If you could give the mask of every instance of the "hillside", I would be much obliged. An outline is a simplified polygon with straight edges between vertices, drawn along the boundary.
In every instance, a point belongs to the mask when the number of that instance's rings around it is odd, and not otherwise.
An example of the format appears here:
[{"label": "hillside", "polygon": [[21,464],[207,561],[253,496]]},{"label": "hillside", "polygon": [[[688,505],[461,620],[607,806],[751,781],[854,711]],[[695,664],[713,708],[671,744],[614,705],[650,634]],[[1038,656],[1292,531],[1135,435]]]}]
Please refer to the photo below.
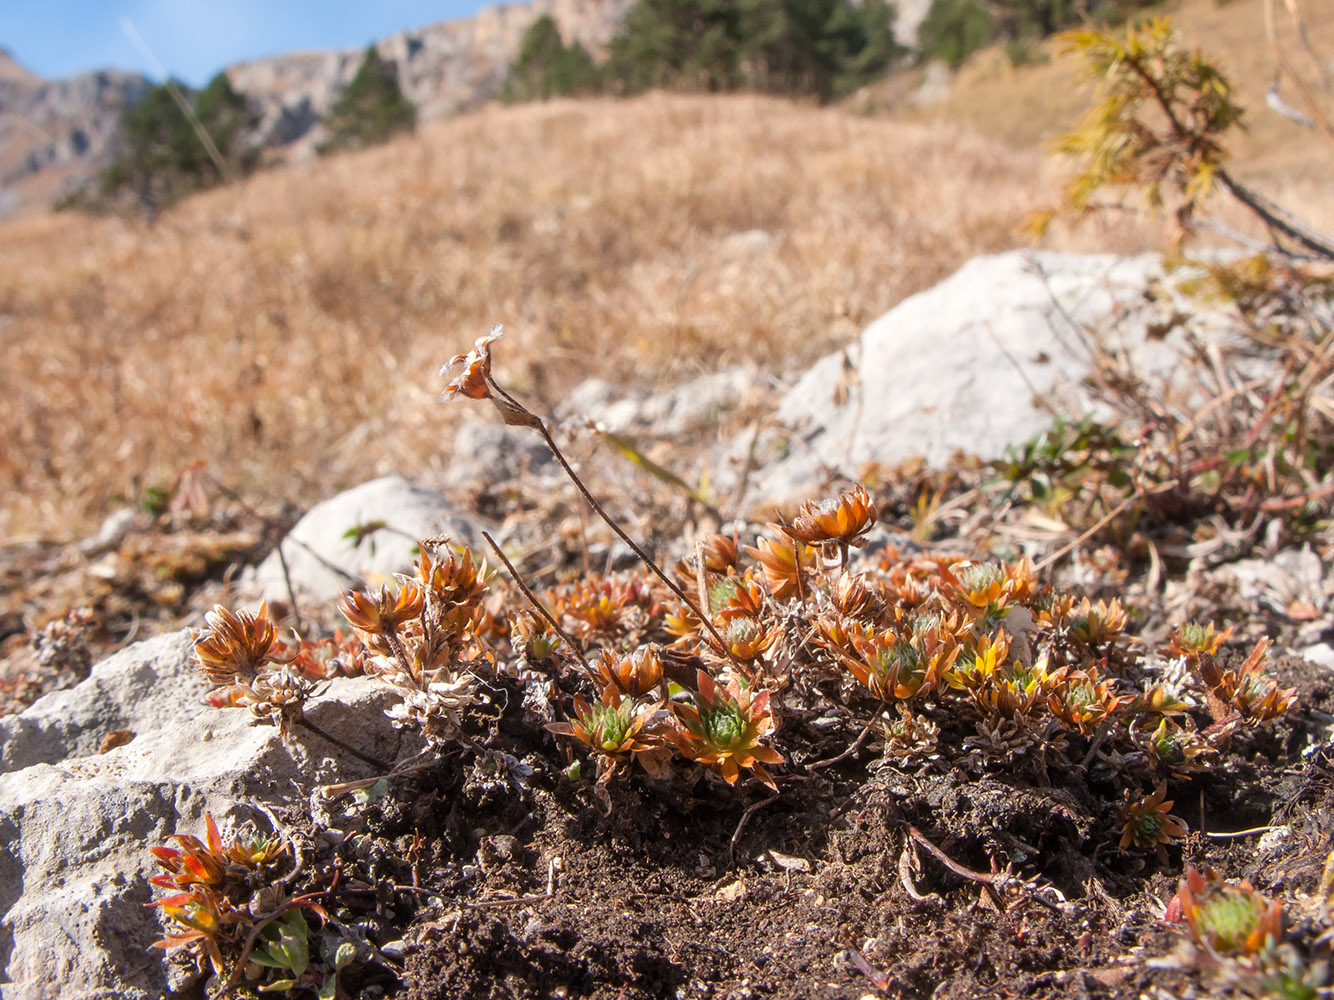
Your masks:
[{"label": "hillside", "polygon": [[[609,40],[633,0],[533,0],[484,8],[471,18],[435,24],[385,37],[375,45],[381,57],[394,66],[405,95],[417,105],[421,118],[433,119],[476,107],[497,94],[530,24],[545,13],[555,18],[568,40],[579,40],[595,53]],[[356,72],[363,55],[359,50],[294,53],[227,67],[230,83],[254,102],[261,118],[255,138],[267,146],[299,145],[306,152],[318,138],[316,127]]]},{"label": "hillside", "polygon": [[337,488],[391,470],[411,474],[439,466],[452,415],[433,405],[438,364],[498,321],[506,324],[509,357],[525,358],[529,382],[547,401],[586,376],[664,383],[745,358],[779,372],[843,343],[906,294],[925,288],[975,254],[1017,244],[1016,228],[1050,188],[1042,157],[949,128],[893,123],[760,98],[657,96],[634,100],[497,107],[434,123],[387,147],[259,174],[242,185],[189,199],[154,226],[61,213],[0,226],[0,315],[9,363],[0,370],[0,424],[6,440],[0,471],[7,498],[0,533],[76,535],[198,458],[250,499],[310,503]]},{"label": "hillside", "polygon": [[[1004,139],[1004,130],[959,113],[968,93],[1001,109],[1051,92],[1054,110],[1027,122],[1031,135],[1055,130],[1073,88],[1052,75],[1072,72],[1066,60],[998,74],[988,93],[986,54],[964,72],[949,103],[924,112],[920,123],[861,113],[864,103],[824,109],[753,97],[665,96],[482,109],[426,126],[383,149],[264,172],[241,185],[188,200],[151,229],[132,221],[67,215],[34,218],[0,227],[0,320],[10,361],[0,373],[0,423],[7,440],[0,476],[10,500],[0,515],[0,532],[69,538],[91,530],[107,512],[169,482],[196,459],[251,500],[307,505],[334,490],[382,472],[418,473],[442,466],[450,434],[428,378],[442,360],[498,321],[507,324],[507,351],[548,406],[583,377],[663,384],[744,359],[780,375],[849,338],[904,296],[926,287],[976,254],[1024,243],[1017,230],[1032,211],[1055,202],[1061,167],[1035,148]],[[1334,228],[1334,207],[1319,139],[1251,103],[1254,128],[1239,148],[1238,173],[1324,228]],[[1125,216],[1049,238],[1055,247],[1117,251],[1162,245],[1162,235]],[[1259,2],[1223,7],[1210,39],[1233,38],[1262,14]],[[1189,27],[1214,8],[1207,1],[1182,8]],[[1265,63],[1241,61],[1251,93]],[[1248,220],[1223,205],[1222,220],[1244,229]]]}]

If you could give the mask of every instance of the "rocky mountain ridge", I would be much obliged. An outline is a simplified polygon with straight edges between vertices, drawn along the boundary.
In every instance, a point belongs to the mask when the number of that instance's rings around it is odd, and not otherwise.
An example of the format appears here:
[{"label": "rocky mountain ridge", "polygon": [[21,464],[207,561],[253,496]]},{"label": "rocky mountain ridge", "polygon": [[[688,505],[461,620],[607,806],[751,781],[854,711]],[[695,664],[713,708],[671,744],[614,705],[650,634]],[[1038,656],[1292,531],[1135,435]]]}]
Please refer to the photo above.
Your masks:
[{"label": "rocky mountain ridge", "polygon": [[115,158],[121,138],[120,122],[125,109],[140,100],[153,85],[147,78],[135,73],[112,70],[96,71],[47,82],[20,65],[7,50],[0,49],[0,218],[19,214],[26,209],[43,206],[67,191],[85,182]]},{"label": "rocky mountain ridge", "polygon": [[[122,113],[147,93],[153,82],[138,74],[106,69],[47,82],[21,66],[7,50],[0,49],[0,219],[40,210],[60,196],[90,181],[117,156]],[[545,13],[556,19],[568,40],[578,40],[595,52],[605,47],[634,0],[533,0],[484,8],[471,18],[438,23],[388,36],[375,44],[381,56],[395,67],[405,94],[417,105],[421,119],[435,118],[473,108],[496,94],[530,24]],[[318,123],[357,70],[364,50],[357,49],[295,53],[233,65],[224,69],[235,88],[250,98],[260,116],[255,141],[286,156],[308,156],[319,138]]]},{"label": "rocky mountain ridge", "polygon": [[[416,104],[421,119],[437,118],[474,107],[496,95],[529,27],[539,17],[550,14],[560,26],[567,41],[577,40],[592,51],[600,51],[613,35],[634,0],[533,0],[484,8],[472,18],[440,23],[395,34],[375,43],[379,55],[394,66],[405,95]],[[234,65],[225,70],[234,88],[250,97],[260,114],[257,139],[267,147],[294,146],[293,153],[308,153],[318,139],[318,124],[359,68],[364,50],[344,50],[291,54]]]}]

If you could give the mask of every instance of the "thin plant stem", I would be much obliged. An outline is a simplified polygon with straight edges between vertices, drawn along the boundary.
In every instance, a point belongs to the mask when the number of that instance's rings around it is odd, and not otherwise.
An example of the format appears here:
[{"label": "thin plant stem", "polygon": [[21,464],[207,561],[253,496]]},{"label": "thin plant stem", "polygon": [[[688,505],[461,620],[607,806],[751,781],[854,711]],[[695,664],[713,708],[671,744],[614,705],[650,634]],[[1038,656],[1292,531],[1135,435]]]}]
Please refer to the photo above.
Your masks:
[{"label": "thin plant stem", "polygon": [[564,470],[586,501],[611,529],[678,598],[684,602],[699,619],[715,641],[718,647],[747,680],[752,680],[753,676],[732,652],[709,618],[692,598],[662,570],[660,566],[636,543],[604,509],[567,460],[542,420],[531,413],[495,382],[493,378],[487,377],[489,386],[502,397],[509,406],[532,417],[531,426],[537,430]]},{"label": "thin plant stem", "polygon": [[883,703],[866,724],[856,741],[835,757],[817,761],[805,765],[807,770],[815,770],[834,765],[846,759],[854,754],[861,748],[875,723],[882,717],[885,707]]},{"label": "thin plant stem", "polygon": [[591,679],[596,682],[597,675],[584,655],[580,647],[562,627],[557,620],[539,600],[523,579],[518,571],[488,532],[483,531],[482,535],[505,566],[529,602],[557,633],[580,663]]},{"label": "thin plant stem", "polygon": [[[1334,259],[1334,241],[1324,234],[1313,230],[1293,218],[1281,208],[1236,181],[1225,168],[1218,166],[1215,171],[1216,178],[1223,188],[1260,218],[1270,229],[1288,237],[1325,260]],[[1182,121],[1168,96],[1150,68],[1137,58],[1126,62],[1147,89],[1170,125],[1175,140],[1189,147],[1196,137]]]}]

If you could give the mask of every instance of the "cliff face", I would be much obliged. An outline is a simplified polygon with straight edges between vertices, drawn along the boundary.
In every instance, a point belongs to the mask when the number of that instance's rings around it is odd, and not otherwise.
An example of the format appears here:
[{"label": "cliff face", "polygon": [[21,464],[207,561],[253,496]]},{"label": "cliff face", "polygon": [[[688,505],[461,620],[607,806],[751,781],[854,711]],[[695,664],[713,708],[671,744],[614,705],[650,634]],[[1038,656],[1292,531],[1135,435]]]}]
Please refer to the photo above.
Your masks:
[{"label": "cliff face", "polygon": [[[489,99],[498,91],[531,23],[545,13],[555,18],[567,40],[577,39],[593,52],[601,50],[612,36],[634,0],[534,0],[486,8],[470,19],[437,24],[391,36],[376,43],[380,56],[395,66],[403,92],[417,105],[420,118],[428,119],[469,109]],[[256,137],[266,146],[294,146],[294,153],[308,150],[319,137],[318,123],[354,75],[362,59],[362,50],[287,55],[233,66],[226,70],[233,87],[249,96],[262,116]]]},{"label": "cliff face", "polygon": [[152,85],[141,75],[116,71],[98,71],[56,81],[44,81],[20,66],[6,51],[0,49],[0,216],[14,214],[31,204],[43,204],[91,178],[114,159],[121,141],[120,122],[125,109],[140,100]]}]

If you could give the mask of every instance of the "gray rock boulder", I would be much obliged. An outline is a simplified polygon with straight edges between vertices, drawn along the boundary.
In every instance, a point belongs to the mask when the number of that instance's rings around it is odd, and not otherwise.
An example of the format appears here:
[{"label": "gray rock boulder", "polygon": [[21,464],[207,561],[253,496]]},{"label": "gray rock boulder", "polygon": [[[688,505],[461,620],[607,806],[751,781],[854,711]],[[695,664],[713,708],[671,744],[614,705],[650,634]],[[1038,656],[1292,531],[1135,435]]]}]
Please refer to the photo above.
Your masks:
[{"label": "gray rock boulder", "polygon": [[127,648],[93,667],[89,677],[75,687],[50,693],[18,715],[0,717],[0,773],[8,773],[41,764],[53,764],[69,758],[92,756],[110,734],[127,730],[135,734],[158,728],[165,719],[197,712],[209,687],[199,674],[192,659],[192,643],[189,629],[155,637]]},{"label": "gray rock boulder", "polygon": [[[280,545],[297,598],[322,603],[336,600],[342,591],[352,587],[376,585],[410,568],[416,558],[415,551],[418,540],[445,533],[456,543],[476,546],[480,541],[472,522],[456,514],[447,500],[439,494],[417,487],[400,476],[386,476],[357,486],[314,506],[297,524]],[[285,602],[290,597],[281,559],[275,550],[246,578],[265,599]],[[382,527],[358,537],[358,533],[379,523]]]},{"label": "gray rock boulder", "polygon": [[442,481],[450,489],[465,489],[496,485],[522,477],[561,474],[550,449],[531,428],[511,426],[499,423],[469,422],[459,426],[454,438],[451,461]]},{"label": "gray rock boulder", "polygon": [[[937,286],[909,298],[870,325],[849,349],[823,358],[805,373],[782,399],[776,415],[781,432],[762,439],[746,499],[751,505],[787,501],[819,489],[828,470],[853,479],[869,461],[891,466],[917,455],[937,464],[959,451],[985,459],[999,458],[1008,446],[1024,443],[1051,425],[1056,413],[1073,420],[1100,410],[1087,385],[1094,335],[1107,347],[1124,349],[1149,379],[1170,379],[1177,365],[1176,334],[1154,335],[1177,305],[1169,288],[1154,286],[1163,273],[1157,255],[1129,257],[1017,251],[976,258]],[[731,445],[730,465],[736,469],[753,439],[748,432]],[[1223,337],[1218,323],[1209,335]]]},{"label": "gray rock boulder", "polygon": [[[157,910],[143,906],[161,893],[147,883],[156,867],[148,850],[175,832],[202,834],[206,810],[226,829],[250,821],[267,830],[267,822],[255,805],[289,802],[294,790],[369,775],[369,767],[302,729],[285,744],[274,727],[252,725],[250,713],[240,709],[215,709],[201,703],[186,631],[137,644],[94,668],[93,675],[75,688],[46,696],[16,718],[4,720],[5,767],[0,776],[0,992],[6,1000],[124,1000],[203,995],[198,983],[151,944],[163,934]],[[370,677],[336,681],[307,708],[311,720],[380,759],[394,760],[402,738],[383,714],[389,696]],[[101,754],[95,752],[107,726],[130,728],[137,733],[130,743]]]},{"label": "gray rock boulder", "polygon": [[614,434],[632,435],[638,440],[665,440],[705,431],[719,424],[727,414],[766,391],[762,376],[754,366],[734,366],[701,376],[658,393],[646,394],[626,394],[604,379],[590,378],[576,386],[561,407],[560,418],[573,422],[589,421]]}]

